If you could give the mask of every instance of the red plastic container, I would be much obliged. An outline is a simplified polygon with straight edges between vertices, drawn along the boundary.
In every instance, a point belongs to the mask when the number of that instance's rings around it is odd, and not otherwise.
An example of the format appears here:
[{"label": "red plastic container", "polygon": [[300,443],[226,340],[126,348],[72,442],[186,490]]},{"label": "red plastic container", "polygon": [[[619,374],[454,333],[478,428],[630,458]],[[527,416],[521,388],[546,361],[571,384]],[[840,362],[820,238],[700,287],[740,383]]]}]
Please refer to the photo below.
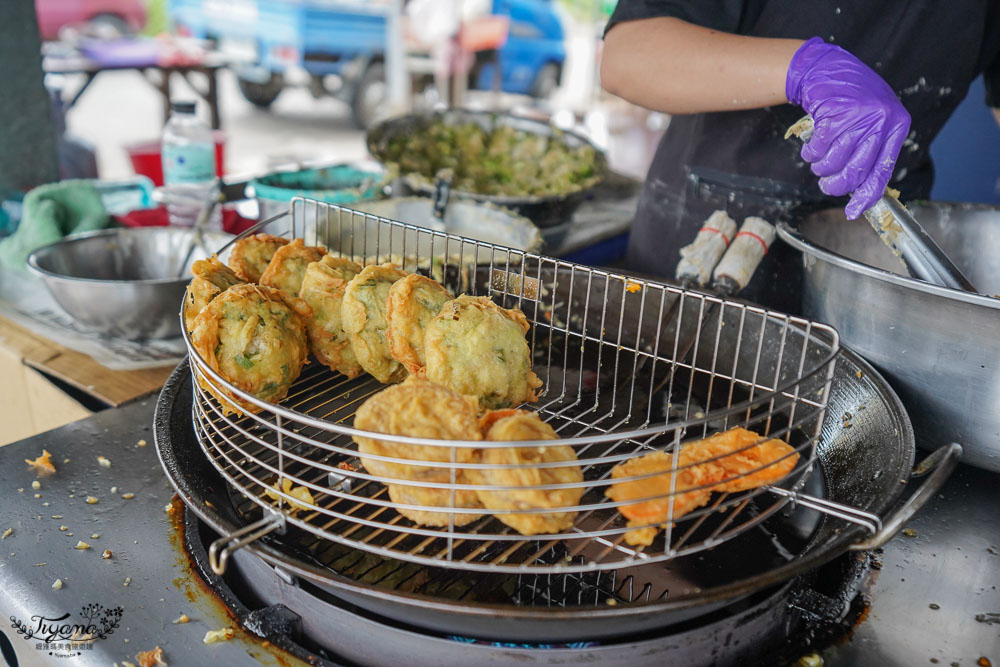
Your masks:
[{"label": "red plastic container", "polygon": [[[125,148],[131,160],[135,174],[146,176],[152,180],[155,186],[163,186],[163,176],[161,150],[161,140],[155,140],[128,145]],[[220,130],[214,130],[213,135],[215,141],[216,175],[221,178],[224,172],[224,154],[225,134]]]}]

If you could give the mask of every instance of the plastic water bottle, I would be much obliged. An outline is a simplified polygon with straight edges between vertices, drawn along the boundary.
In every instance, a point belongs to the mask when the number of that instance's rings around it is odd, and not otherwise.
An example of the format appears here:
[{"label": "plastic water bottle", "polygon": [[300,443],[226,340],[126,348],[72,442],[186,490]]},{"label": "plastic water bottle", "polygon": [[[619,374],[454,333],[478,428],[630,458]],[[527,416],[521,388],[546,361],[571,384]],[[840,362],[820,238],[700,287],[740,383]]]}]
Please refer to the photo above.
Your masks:
[{"label": "plastic water bottle", "polygon": [[[194,225],[203,207],[213,198],[217,196],[218,188],[216,181],[215,144],[210,127],[195,114],[196,106],[192,101],[172,101],[170,117],[164,129],[161,151],[164,180],[164,196],[171,225],[190,227]],[[205,228],[221,229],[221,217],[217,206]]]}]

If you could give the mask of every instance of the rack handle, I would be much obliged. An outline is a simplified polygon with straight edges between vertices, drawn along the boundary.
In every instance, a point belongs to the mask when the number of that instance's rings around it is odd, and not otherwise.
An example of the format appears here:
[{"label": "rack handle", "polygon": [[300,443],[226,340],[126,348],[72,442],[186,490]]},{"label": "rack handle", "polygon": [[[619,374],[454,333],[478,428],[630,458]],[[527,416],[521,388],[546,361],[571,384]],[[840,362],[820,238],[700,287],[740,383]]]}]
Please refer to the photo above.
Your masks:
[{"label": "rack handle", "polygon": [[245,526],[230,534],[219,538],[212,542],[209,549],[209,563],[213,572],[221,577],[225,572],[229,557],[238,550],[272,532],[276,531],[280,534],[284,532],[285,524],[284,515],[271,511],[265,511],[263,518]]},{"label": "rack handle", "polygon": [[938,492],[958,463],[963,451],[959,443],[949,443],[934,451],[913,468],[910,479],[916,479],[928,474],[927,480],[906,501],[899,509],[884,522],[880,530],[866,540],[856,543],[849,548],[854,551],[866,551],[881,547],[894,537],[904,524]]}]

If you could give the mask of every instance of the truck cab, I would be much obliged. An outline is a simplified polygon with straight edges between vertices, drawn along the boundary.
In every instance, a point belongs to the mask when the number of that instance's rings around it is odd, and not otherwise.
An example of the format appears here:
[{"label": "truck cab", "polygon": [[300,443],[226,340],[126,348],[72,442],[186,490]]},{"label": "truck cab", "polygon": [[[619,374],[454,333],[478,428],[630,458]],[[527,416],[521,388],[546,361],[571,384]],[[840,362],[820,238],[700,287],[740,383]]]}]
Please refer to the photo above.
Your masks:
[{"label": "truck cab", "polygon": [[[293,69],[306,72],[314,95],[334,95],[350,103],[355,124],[365,128],[373,122],[385,89],[383,62],[387,30],[387,12],[392,10],[388,3],[342,0],[170,0],[170,14],[176,33],[211,41],[232,60],[244,98],[260,108],[268,108],[286,85]],[[565,55],[564,32],[553,0],[492,0],[492,14],[510,17],[507,41],[499,51],[497,60],[478,59],[470,77],[472,88],[491,89],[498,60],[500,69],[500,87],[503,92],[547,97],[560,83]]]}]

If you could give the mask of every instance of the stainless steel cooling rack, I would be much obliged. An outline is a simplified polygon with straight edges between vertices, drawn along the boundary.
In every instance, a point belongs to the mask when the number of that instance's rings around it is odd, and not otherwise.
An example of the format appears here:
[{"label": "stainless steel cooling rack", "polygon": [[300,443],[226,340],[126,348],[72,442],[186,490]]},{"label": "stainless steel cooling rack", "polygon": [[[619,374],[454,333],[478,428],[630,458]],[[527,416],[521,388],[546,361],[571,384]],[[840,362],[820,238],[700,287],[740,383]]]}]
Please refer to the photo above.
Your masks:
[{"label": "stainless steel cooling rack", "polygon": [[[483,512],[451,505],[411,509],[446,511],[452,518],[443,528],[418,525],[398,513],[385,488],[388,480],[369,474],[359,462],[352,425],[357,406],[384,387],[369,376],[348,379],[315,363],[309,364],[280,406],[264,402],[234,388],[200,358],[188,342],[191,369],[196,378],[260,407],[260,413],[225,417],[217,399],[196,384],[192,419],[202,448],[245,506],[247,500],[260,508],[260,519],[212,546],[213,565],[223,570],[228,553],[275,530],[298,529],[320,538],[402,561],[480,571],[574,572],[614,569],[669,559],[715,546],[765,520],[790,500],[878,529],[879,517],[800,493],[814,465],[816,447],[839,346],[838,334],[830,327],[733,301],[359,213],[343,206],[296,199],[290,213],[252,230],[299,238],[365,264],[391,261],[405,269],[430,274],[456,292],[489,296],[505,308],[519,307],[529,319],[535,372],[545,383],[535,409],[576,453],[578,461],[534,464],[538,467],[581,466],[584,482],[531,487],[538,489],[583,487],[579,505],[559,510],[579,512],[571,530],[525,538],[490,515],[456,527],[454,516]],[[624,542],[626,526],[617,504],[605,496],[612,466],[651,450],[678,452],[681,443],[738,425],[792,444],[800,458],[781,485],[715,496],[710,504],[669,523],[650,547],[634,548]],[[437,441],[378,434],[378,439],[448,448],[451,461],[432,464],[453,471],[447,483],[411,481],[406,484],[452,491],[463,489],[513,490],[522,487],[457,485],[457,470],[491,465],[456,463],[458,449],[512,445],[508,443]],[[284,480],[309,490],[312,503],[282,490]],[[514,507],[491,514],[546,512]],[[544,446],[552,442],[516,442],[517,447]],[[667,487],[659,497],[676,497]]]}]

